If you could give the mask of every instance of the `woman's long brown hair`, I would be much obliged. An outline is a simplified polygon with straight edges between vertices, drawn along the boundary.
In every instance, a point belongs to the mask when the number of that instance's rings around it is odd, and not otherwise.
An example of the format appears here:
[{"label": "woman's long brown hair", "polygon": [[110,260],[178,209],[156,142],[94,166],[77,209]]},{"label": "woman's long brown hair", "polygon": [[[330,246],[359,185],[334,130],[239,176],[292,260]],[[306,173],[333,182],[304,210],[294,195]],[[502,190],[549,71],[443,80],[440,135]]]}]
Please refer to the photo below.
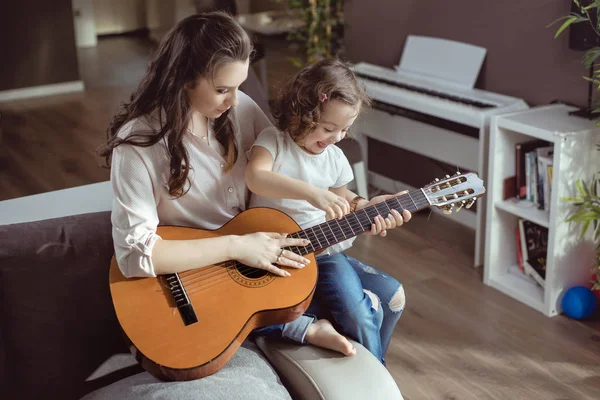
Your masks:
[{"label": "woman's long brown hair", "polygon": [[[190,168],[188,155],[183,140],[191,114],[191,106],[185,90],[186,85],[193,85],[200,76],[213,78],[218,69],[225,64],[236,61],[246,61],[252,53],[252,43],[243,28],[228,14],[221,12],[213,12],[186,17],[170,30],[160,44],[146,72],[137,89],[132,95],[129,103],[124,103],[111,121],[107,130],[107,141],[98,151],[109,167],[113,149],[122,144],[128,144],[145,147],[151,146],[162,140],[166,140],[170,164],[169,191],[171,196],[178,197],[184,194]],[[233,126],[228,111],[215,120],[214,126],[216,138],[225,150],[227,163],[225,170],[229,170],[237,160],[238,150],[234,140]],[[116,136],[120,129],[129,121],[156,112],[161,126],[159,131],[134,133],[124,138]]]}]

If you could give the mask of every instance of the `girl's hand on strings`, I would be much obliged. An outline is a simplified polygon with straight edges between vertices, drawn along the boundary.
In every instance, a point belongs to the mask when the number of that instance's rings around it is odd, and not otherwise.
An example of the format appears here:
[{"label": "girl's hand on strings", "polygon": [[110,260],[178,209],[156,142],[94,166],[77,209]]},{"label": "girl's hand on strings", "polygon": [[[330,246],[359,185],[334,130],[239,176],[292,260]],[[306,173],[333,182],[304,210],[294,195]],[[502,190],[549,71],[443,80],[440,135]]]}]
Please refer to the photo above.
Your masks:
[{"label": "girl's hand on strings", "polygon": [[[408,210],[404,209],[401,213],[393,209],[386,214],[388,215],[381,214],[375,217],[371,226],[371,230],[367,234],[378,235],[385,237],[387,234],[387,230],[401,226],[405,222],[407,222],[411,219],[412,215]],[[408,192],[407,190],[396,194],[388,195],[382,195],[372,198],[369,202],[364,205],[357,207],[357,211],[364,208],[380,203]],[[381,212],[381,206],[377,209]],[[388,211],[387,206],[385,211]]]},{"label": "girl's hand on strings", "polygon": [[339,196],[328,190],[318,188],[314,188],[314,190],[309,194],[309,198],[307,199],[311,205],[324,211],[328,219],[338,219],[350,212],[350,206],[347,200],[343,197]]}]

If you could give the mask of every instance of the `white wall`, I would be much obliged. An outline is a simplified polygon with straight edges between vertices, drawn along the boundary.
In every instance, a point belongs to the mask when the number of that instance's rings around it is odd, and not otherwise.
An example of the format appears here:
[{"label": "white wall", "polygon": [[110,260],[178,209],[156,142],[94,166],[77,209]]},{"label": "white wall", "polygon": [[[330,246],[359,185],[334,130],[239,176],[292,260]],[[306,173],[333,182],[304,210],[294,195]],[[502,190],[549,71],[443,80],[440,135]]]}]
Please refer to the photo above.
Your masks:
[{"label": "white wall", "polygon": [[[89,47],[97,45],[97,35],[118,34],[145,28],[150,29],[150,36],[157,41],[178,21],[196,12],[194,0],[72,0],[77,47]],[[251,0],[237,0],[238,14],[245,14],[251,11]]]},{"label": "white wall", "polygon": [[96,27],[94,17],[94,11],[93,0],[72,0],[73,13],[75,33],[76,47],[93,47],[97,45],[97,40]]},{"label": "white wall", "polygon": [[96,29],[97,35],[110,34],[118,34],[142,29],[146,27],[146,0],[92,0],[93,4]]}]

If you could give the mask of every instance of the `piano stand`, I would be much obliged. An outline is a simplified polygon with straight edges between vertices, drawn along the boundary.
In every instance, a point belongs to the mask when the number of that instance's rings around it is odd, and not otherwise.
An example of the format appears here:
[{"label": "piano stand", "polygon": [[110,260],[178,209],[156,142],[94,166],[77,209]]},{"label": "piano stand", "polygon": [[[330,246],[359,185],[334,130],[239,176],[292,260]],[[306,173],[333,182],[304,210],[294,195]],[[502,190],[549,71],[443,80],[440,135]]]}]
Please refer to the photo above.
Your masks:
[{"label": "piano stand", "polygon": [[336,145],[341,148],[349,162],[353,170],[357,194],[365,198],[369,198],[368,191],[367,172],[365,163],[363,159],[362,150],[360,144],[357,140],[348,137],[336,144]]}]

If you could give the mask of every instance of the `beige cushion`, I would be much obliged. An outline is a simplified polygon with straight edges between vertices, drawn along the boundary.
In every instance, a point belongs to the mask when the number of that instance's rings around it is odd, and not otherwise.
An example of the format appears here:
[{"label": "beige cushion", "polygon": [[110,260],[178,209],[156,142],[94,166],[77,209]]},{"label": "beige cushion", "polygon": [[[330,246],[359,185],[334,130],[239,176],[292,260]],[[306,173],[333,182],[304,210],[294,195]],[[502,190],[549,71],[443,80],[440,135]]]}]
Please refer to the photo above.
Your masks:
[{"label": "beige cushion", "polygon": [[350,400],[354,399],[383,400],[403,400],[402,395],[393,378],[386,369],[371,353],[358,343],[352,342],[357,350],[357,355],[350,357],[346,357],[338,353],[309,345],[302,346],[292,343],[258,337],[256,342],[279,374],[295,400]]}]

